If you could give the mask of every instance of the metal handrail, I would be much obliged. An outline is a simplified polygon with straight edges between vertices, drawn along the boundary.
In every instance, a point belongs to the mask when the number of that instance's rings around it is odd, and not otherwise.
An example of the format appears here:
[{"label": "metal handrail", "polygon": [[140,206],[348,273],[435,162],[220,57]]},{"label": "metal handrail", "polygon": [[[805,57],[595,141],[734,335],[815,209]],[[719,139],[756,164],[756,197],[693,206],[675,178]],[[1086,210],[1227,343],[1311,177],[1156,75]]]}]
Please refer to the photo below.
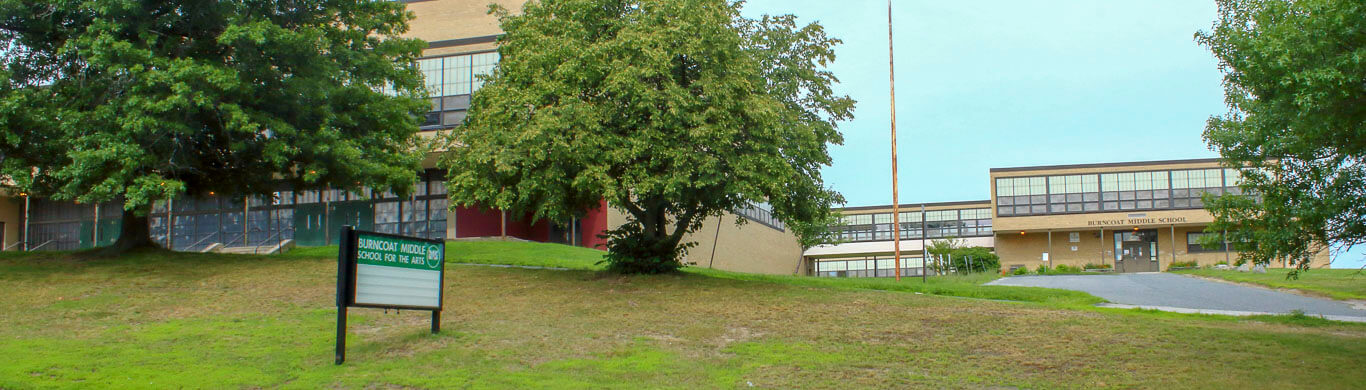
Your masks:
[{"label": "metal handrail", "polygon": [[27,250],[28,251],[34,251],[39,249],[42,247],[55,241],[55,239],[53,240],[49,240]]},{"label": "metal handrail", "polygon": [[224,247],[229,247],[235,243],[240,240],[244,240],[245,239],[245,235],[243,235],[230,241],[223,243]]},{"label": "metal handrail", "polygon": [[[281,231],[277,231],[273,234],[269,235],[264,239],[260,242],[266,243],[270,242],[273,237],[277,238],[281,235]],[[260,248],[265,245],[257,245],[253,250],[253,254],[259,254]],[[277,241],[277,247],[279,244]]]},{"label": "metal handrail", "polygon": [[198,246],[204,242],[206,240],[215,236],[215,234],[210,234],[199,240],[187,247],[189,249],[187,250],[195,251],[199,251]]},{"label": "metal handrail", "polygon": [[20,246],[25,242],[23,241],[16,241],[15,243],[7,247],[3,248],[3,250],[7,251],[12,250],[16,247]]}]

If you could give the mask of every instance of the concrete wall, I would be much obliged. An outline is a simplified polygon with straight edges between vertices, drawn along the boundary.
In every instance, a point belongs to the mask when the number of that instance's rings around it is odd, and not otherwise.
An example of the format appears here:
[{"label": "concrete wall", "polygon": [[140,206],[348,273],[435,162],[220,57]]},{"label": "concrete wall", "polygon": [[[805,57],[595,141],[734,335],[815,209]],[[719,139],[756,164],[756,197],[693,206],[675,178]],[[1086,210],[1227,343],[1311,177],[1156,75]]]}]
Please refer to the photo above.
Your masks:
[{"label": "concrete wall", "polygon": [[683,241],[698,243],[687,252],[685,263],[702,268],[711,268],[731,271],[768,274],[803,274],[807,271],[802,258],[802,249],[795,236],[790,231],[780,230],[749,220],[742,226],[736,226],[737,215],[727,214],[717,218],[709,218],[700,229],[686,236]]},{"label": "concrete wall", "polygon": [[432,0],[411,2],[407,4],[407,9],[415,14],[416,18],[410,22],[410,30],[403,36],[422,39],[429,42],[494,35],[501,34],[496,16],[487,14],[489,3],[496,3],[514,12],[519,12],[524,0]]},{"label": "concrete wall", "polygon": [[[709,218],[700,229],[685,236],[682,242],[693,242],[697,243],[686,255],[684,262],[691,266],[741,272],[772,274],[806,273],[806,266],[802,265],[802,250],[795,236],[789,231],[781,231],[753,221],[748,221],[742,226],[736,226],[736,218],[743,218],[733,214],[727,214],[719,218]],[[615,229],[625,223],[630,216],[617,207],[607,207],[606,220],[606,229]]]}]

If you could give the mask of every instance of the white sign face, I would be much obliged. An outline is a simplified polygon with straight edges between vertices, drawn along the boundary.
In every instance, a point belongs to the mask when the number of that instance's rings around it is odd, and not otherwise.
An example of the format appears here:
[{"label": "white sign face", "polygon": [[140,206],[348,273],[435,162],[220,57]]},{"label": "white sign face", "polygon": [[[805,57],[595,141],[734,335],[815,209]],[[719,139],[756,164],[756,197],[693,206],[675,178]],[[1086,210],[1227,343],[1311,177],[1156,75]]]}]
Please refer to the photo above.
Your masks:
[{"label": "white sign face", "polygon": [[1049,261],[1049,253],[1045,252],[1043,253],[1042,254],[1042,261]]},{"label": "white sign face", "polygon": [[361,305],[402,306],[418,308],[440,308],[442,274],[444,267],[444,246],[427,241],[390,236],[374,235],[356,231],[356,258],[354,304]]}]

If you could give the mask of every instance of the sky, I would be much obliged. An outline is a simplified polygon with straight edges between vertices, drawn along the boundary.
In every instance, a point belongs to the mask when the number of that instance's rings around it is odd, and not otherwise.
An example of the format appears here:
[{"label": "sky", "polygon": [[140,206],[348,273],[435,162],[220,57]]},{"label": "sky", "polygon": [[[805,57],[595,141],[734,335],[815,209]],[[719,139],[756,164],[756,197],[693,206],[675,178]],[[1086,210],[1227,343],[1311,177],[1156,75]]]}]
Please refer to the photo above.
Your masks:
[{"label": "sky", "polygon": [[[989,168],[1218,157],[1201,138],[1207,118],[1226,112],[1217,62],[1210,52],[1195,42],[1194,33],[1211,27],[1217,11],[1214,1],[1180,0],[1109,1],[1091,0],[1014,1],[1006,0],[944,1],[939,0],[894,0],[892,10],[896,68],[899,198],[901,203],[989,200]],[[846,197],[848,207],[891,204],[890,121],[886,0],[749,0],[744,15],[794,14],[804,23],[819,22],[830,36],[843,40],[829,69],[841,80],[836,89],[858,101],[853,120],[840,124],[845,144],[831,148],[833,164],[822,172],[827,183]],[[1361,267],[1366,252],[1360,248],[1338,256],[1333,267]]]}]

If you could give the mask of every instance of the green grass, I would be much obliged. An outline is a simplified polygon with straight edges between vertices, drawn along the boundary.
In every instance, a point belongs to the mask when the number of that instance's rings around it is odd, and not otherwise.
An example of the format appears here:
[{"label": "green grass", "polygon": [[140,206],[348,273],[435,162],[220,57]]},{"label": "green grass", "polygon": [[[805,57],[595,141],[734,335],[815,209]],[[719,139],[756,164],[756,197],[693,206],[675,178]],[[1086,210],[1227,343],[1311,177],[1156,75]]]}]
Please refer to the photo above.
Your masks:
[{"label": "green grass", "polygon": [[[919,280],[835,279],[750,275],[698,269],[674,275],[620,276],[590,270],[602,252],[545,244],[452,242],[451,262],[489,261],[576,269],[567,271],[461,266],[447,268],[442,334],[428,334],[426,313],[351,309],[347,364],[333,366],[335,248],[305,248],[282,257],[143,252],[115,259],[91,259],[67,252],[0,256],[0,388],[664,388],[908,388],[977,388],[1006,386],[1036,388],[1352,388],[1366,382],[1366,371],[1354,370],[1366,355],[1366,326],[1303,319],[1217,317],[1125,310],[1075,309],[1094,299],[1047,290],[980,288],[991,276],[944,277],[920,286]],[[906,293],[941,293],[997,299],[1011,295],[1027,304]]]},{"label": "green grass", "polygon": [[[562,268],[578,270],[601,270],[605,268],[597,262],[602,261],[602,251],[557,244],[518,241],[478,240],[476,241],[447,241],[446,248],[448,263],[513,265],[535,267]],[[338,246],[325,246],[323,247],[302,247],[291,250],[283,257],[294,258],[336,258]]]},{"label": "green grass", "polygon": [[1261,274],[1231,270],[1197,269],[1193,270],[1172,271],[1176,273],[1195,275],[1226,280],[1235,282],[1255,284],[1273,288],[1281,288],[1298,290],[1311,294],[1342,300],[1366,300],[1366,272],[1355,269],[1315,269],[1300,273],[1298,279],[1288,279],[1286,270],[1269,268],[1267,273]]}]

